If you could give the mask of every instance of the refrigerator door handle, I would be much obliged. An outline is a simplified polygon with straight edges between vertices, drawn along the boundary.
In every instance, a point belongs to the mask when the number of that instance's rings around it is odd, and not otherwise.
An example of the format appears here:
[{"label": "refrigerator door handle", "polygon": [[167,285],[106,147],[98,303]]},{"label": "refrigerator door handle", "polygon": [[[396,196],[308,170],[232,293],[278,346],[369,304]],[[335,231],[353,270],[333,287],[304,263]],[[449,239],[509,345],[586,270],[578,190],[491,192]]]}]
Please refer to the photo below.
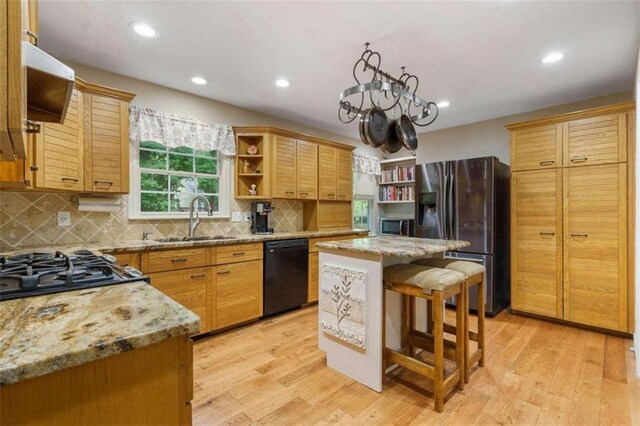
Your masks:
[{"label": "refrigerator door handle", "polygon": [[455,214],[454,205],[454,190],[455,186],[454,179],[454,174],[452,173],[449,179],[449,184],[448,203],[449,207],[448,222],[449,230],[448,235],[448,239],[454,239],[454,225],[455,227],[454,218],[454,212]]},{"label": "refrigerator door handle", "polygon": [[449,237],[449,202],[448,198],[449,190],[449,180],[450,176],[445,169],[445,174],[444,178],[445,178],[444,184],[443,197],[444,202],[442,208],[444,213],[443,215],[444,223],[442,224],[443,232],[443,238],[448,241]]},{"label": "refrigerator door handle", "polygon": [[484,265],[484,259],[472,258],[456,256],[453,256],[445,255],[444,258],[449,259],[451,259],[463,261],[469,261],[479,263]]}]

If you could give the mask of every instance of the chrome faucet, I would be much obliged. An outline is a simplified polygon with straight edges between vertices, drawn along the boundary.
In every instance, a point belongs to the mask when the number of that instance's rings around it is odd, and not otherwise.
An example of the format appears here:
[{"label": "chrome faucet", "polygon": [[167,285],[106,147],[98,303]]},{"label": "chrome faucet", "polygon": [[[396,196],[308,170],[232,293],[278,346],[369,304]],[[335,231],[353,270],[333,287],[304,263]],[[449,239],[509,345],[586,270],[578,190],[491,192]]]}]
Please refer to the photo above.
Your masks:
[{"label": "chrome faucet", "polygon": [[[189,238],[193,238],[196,229],[200,223],[199,212],[197,208],[195,208],[196,204],[198,200],[203,200],[207,207],[208,212],[208,216],[213,216],[213,211],[211,205],[209,201],[206,197],[202,196],[197,196],[192,199],[190,206],[190,215],[189,234]],[[195,222],[194,219],[194,208],[196,213]]]}]

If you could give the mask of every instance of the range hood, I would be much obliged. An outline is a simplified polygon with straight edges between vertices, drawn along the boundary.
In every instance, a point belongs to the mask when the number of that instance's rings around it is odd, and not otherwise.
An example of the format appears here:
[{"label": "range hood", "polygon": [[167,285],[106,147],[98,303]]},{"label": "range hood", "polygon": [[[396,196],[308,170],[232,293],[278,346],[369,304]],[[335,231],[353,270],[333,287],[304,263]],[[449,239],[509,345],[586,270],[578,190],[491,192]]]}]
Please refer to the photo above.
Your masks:
[{"label": "range hood", "polygon": [[75,80],[75,71],[64,64],[28,42],[22,41],[23,52],[26,56],[27,76],[27,118],[33,121],[63,123],[71,98]]}]

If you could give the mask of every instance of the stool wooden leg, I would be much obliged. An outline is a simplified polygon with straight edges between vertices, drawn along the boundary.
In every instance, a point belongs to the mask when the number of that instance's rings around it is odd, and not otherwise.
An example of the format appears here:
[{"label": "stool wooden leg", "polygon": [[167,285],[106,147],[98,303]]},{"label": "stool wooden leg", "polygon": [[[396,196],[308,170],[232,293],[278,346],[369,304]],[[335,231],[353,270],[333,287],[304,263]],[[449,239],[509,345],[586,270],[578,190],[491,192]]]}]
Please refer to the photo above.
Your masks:
[{"label": "stool wooden leg", "polygon": [[407,349],[409,332],[410,330],[409,326],[410,318],[410,307],[409,309],[410,301],[410,296],[406,294],[402,294],[402,310],[401,317],[402,315],[400,342],[401,352],[403,352]]},{"label": "stool wooden leg", "polygon": [[[408,314],[409,320],[409,335],[413,334],[415,331],[416,311],[415,307],[416,303],[416,298],[413,296],[409,296],[409,316]],[[416,353],[416,348],[409,344],[408,347],[408,352],[407,352],[409,356],[415,357]]]},{"label": "stool wooden leg", "polygon": [[464,284],[461,293],[458,297],[456,305],[456,363],[460,376],[457,386],[459,390],[464,390],[466,378],[465,376],[468,348],[468,343],[467,338],[469,334],[464,331],[467,330],[468,312],[467,304],[466,300],[467,298]]},{"label": "stool wooden leg", "polygon": [[484,275],[481,281],[478,285],[478,299],[477,303],[478,307],[478,347],[481,351],[481,355],[479,359],[478,364],[480,367],[484,367],[485,353],[485,280]]},{"label": "stool wooden leg", "polygon": [[444,347],[443,314],[443,304],[442,293],[435,291],[433,294],[433,324],[434,346],[434,406],[436,412],[442,412],[444,403]]},{"label": "stool wooden leg", "polygon": [[433,333],[433,303],[431,300],[427,300],[427,325],[426,323],[427,329],[427,333]]},{"label": "stool wooden leg", "polygon": [[469,295],[470,287],[468,281],[465,281],[463,285],[463,291],[465,303],[464,312],[464,343],[465,341],[464,354],[465,364],[464,369],[460,372],[463,374],[465,383],[469,383],[470,377],[470,370],[471,366],[469,365],[470,355],[469,323],[469,312],[470,306],[469,302],[470,298]]}]

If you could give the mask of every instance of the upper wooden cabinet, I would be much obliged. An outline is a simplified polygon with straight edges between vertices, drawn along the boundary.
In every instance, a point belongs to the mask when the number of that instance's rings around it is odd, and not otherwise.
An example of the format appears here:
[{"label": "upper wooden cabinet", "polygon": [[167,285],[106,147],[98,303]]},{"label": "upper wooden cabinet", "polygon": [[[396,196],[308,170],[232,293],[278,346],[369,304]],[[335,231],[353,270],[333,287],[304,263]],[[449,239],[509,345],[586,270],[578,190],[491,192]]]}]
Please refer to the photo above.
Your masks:
[{"label": "upper wooden cabinet", "polygon": [[306,141],[298,140],[297,143],[297,194],[299,199],[309,199],[314,200],[318,198],[318,144]]},{"label": "upper wooden cabinet", "polygon": [[278,198],[297,198],[297,143],[296,139],[276,135],[273,139],[272,158],[272,165],[271,192],[273,197]]},{"label": "upper wooden cabinet", "polygon": [[94,193],[129,193],[129,102],[133,99],[133,95],[129,93],[86,83],[82,80],[79,85],[84,97],[84,156],[85,176],[84,191]]},{"label": "upper wooden cabinet", "polygon": [[81,192],[84,188],[84,178],[83,125],[82,115],[83,107],[83,98],[78,90],[74,89],[65,119],[62,124],[48,123],[43,123],[40,131],[36,136],[33,150],[34,154],[33,168],[34,172],[34,187],[40,189],[49,189]]},{"label": "upper wooden cabinet", "polygon": [[[263,199],[267,198],[294,199],[312,201],[319,200],[352,202],[352,147],[301,134],[273,128],[247,127],[234,127],[237,150],[235,181],[235,199]],[[254,145],[258,152],[254,154],[248,154],[248,148]],[[251,195],[251,185],[255,185],[257,194]]]},{"label": "upper wooden cabinet", "polygon": [[513,171],[528,170],[547,168],[561,167],[562,163],[562,125],[558,124],[550,124],[514,131],[511,135],[511,162]]},{"label": "upper wooden cabinet", "polygon": [[618,113],[570,121],[564,124],[566,136],[564,162],[564,167],[569,167],[602,164],[608,164],[626,161],[626,113]]}]

